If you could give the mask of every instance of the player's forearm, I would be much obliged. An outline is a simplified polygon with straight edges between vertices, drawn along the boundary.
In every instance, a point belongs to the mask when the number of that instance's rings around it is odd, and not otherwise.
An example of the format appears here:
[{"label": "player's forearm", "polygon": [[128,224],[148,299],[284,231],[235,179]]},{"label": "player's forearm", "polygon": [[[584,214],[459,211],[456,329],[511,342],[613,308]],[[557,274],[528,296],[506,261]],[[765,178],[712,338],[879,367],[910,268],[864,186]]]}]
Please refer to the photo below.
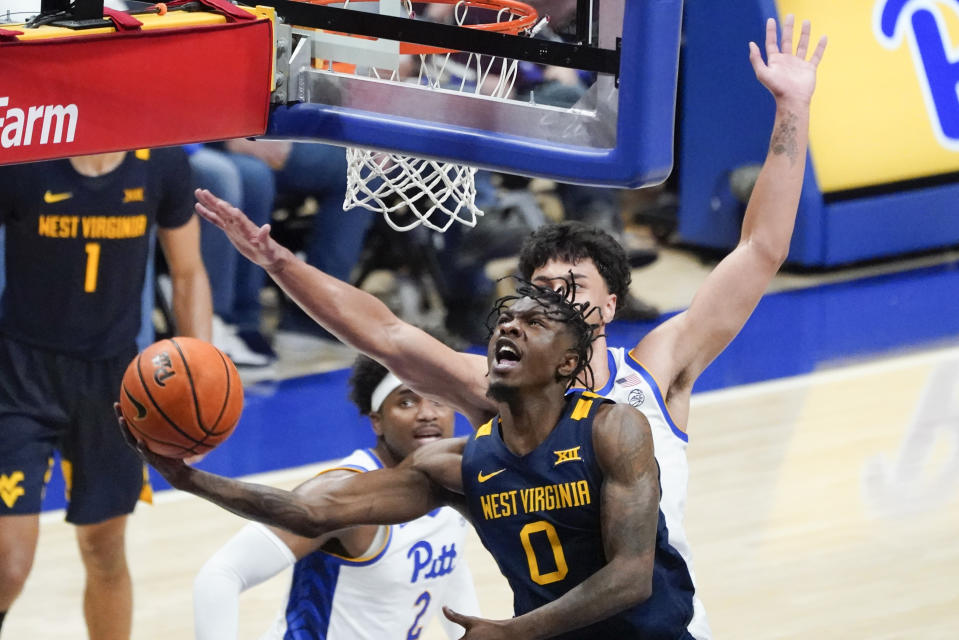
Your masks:
[{"label": "player's forearm", "polygon": [[195,579],[193,592],[194,608],[194,627],[196,640],[235,640],[238,636],[239,598],[242,590],[242,581],[231,572],[221,571],[213,572],[205,565]]},{"label": "player's forearm", "polygon": [[419,393],[440,399],[453,407],[474,423],[485,421],[496,409],[486,397],[486,362],[482,356],[458,353],[427,333],[403,321],[375,296],[330,276],[290,254],[266,270],[282,289],[317,322],[346,344],[380,362]]},{"label": "player's forearm", "polygon": [[293,300],[317,322],[348,345],[379,360],[391,357],[394,346],[389,335],[404,323],[374,296],[335,278],[291,255],[267,270],[271,277]]},{"label": "player's forearm", "polygon": [[297,561],[289,548],[267,528],[254,524],[247,524],[207,560],[195,578],[193,588],[195,640],[235,640],[238,636],[239,601],[241,592],[260,584],[292,566]]},{"label": "player's forearm", "polygon": [[212,300],[210,287],[206,272],[203,268],[183,274],[174,274],[172,278],[172,285],[173,297],[172,304],[177,334],[193,337],[207,341],[211,341],[212,323]]},{"label": "player's forearm", "polygon": [[650,563],[621,561],[610,563],[558,599],[550,603],[509,621],[508,628],[514,637],[528,639],[548,638],[593,624],[640,604],[649,598],[652,592],[652,573]]},{"label": "player's forearm", "polygon": [[752,192],[745,214],[742,231],[742,241],[750,243],[765,254],[777,269],[787,256],[795,222],[804,177],[808,144],[809,106],[808,101],[780,97],[777,101],[776,115],[767,156]]},{"label": "player's forearm", "polygon": [[246,519],[282,528],[304,537],[317,537],[338,528],[325,518],[327,511],[318,505],[308,504],[294,493],[262,485],[248,483],[212,474],[193,468],[184,466],[175,475],[166,477],[174,488],[194,494]]},{"label": "player's forearm", "polygon": [[244,518],[283,529],[305,538],[317,538],[328,533],[356,525],[371,524],[400,524],[424,515],[446,503],[424,474],[409,468],[392,468],[354,475],[329,486],[307,498],[297,493],[223,477],[183,465],[164,475],[173,487],[194,494]]}]

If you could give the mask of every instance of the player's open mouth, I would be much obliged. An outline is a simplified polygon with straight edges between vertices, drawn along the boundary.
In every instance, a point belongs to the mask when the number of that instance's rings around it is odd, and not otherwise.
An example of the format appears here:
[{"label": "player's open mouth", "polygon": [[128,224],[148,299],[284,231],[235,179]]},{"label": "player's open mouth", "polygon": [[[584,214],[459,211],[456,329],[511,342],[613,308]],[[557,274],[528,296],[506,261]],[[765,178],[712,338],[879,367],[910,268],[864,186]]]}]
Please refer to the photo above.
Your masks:
[{"label": "player's open mouth", "polygon": [[501,338],[495,343],[494,360],[494,370],[499,371],[503,371],[511,369],[515,367],[521,359],[521,355],[515,344],[506,338]]},{"label": "player's open mouth", "polygon": [[413,436],[418,442],[425,443],[442,439],[442,432],[438,427],[432,426],[423,426],[425,427],[420,427],[414,430]]}]

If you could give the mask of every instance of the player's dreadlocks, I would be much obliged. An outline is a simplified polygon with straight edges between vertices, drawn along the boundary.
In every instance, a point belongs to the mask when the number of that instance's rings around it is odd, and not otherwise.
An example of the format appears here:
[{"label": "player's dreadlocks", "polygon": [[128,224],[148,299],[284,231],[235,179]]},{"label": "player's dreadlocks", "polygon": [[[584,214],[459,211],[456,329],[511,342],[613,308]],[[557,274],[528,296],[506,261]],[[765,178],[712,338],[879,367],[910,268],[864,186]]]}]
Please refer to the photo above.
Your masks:
[{"label": "player's dreadlocks", "polygon": [[514,302],[523,298],[529,298],[541,305],[551,319],[564,323],[574,338],[573,349],[579,357],[578,365],[568,378],[567,388],[573,387],[581,374],[585,387],[592,389],[594,382],[594,377],[590,364],[593,341],[602,335],[597,333],[600,323],[590,323],[589,318],[600,311],[596,306],[590,307],[589,302],[575,302],[576,288],[574,284],[574,277],[571,272],[568,277],[554,278],[561,283],[554,289],[537,285],[527,280],[513,276],[508,276],[516,281],[516,293],[502,297],[495,301],[486,323],[491,335],[497,319],[505,309],[509,308]]}]

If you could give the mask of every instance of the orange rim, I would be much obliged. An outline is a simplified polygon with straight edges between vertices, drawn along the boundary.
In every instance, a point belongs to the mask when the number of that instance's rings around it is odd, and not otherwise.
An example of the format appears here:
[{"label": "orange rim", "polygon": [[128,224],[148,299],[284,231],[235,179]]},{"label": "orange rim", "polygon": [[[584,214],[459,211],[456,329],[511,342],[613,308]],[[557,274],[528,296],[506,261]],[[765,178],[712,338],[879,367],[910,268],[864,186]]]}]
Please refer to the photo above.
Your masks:
[{"label": "orange rim", "polygon": [[[456,5],[462,2],[471,7],[496,11],[508,10],[513,18],[505,21],[468,25],[463,25],[463,28],[476,29],[497,33],[504,33],[516,35],[523,30],[534,26],[538,19],[538,14],[535,8],[518,0],[428,0],[422,4],[443,4]],[[400,41],[400,53],[408,55],[433,55],[459,52],[459,50],[436,47]],[[342,3],[343,0],[305,0],[309,4],[325,5]],[[375,39],[364,36],[334,32],[343,35],[367,39]],[[379,0],[350,0],[354,2],[371,2]]]}]

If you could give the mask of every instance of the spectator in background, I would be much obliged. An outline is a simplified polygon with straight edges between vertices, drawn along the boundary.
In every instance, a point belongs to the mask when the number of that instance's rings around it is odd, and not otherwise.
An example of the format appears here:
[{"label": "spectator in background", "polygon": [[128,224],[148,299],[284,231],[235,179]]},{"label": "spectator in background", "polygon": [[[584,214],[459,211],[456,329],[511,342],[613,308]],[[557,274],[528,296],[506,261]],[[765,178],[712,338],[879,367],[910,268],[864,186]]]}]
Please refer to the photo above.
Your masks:
[{"label": "spectator in background", "polygon": [[[238,256],[227,238],[209,223],[201,221],[201,252],[209,274],[213,298],[213,343],[228,355],[238,366],[261,367],[275,362],[276,355],[261,331],[261,311],[260,294],[265,282],[265,274],[247,261]],[[190,157],[190,163],[196,185],[240,202],[244,210],[260,225],[270,221],[276,194],[275,178],[272,169],[261,159],[250,155],[231,153],[217,144],[193,144],[185,147]]]},{"label": "spectator in background", "polygon": [[[364,211],[343,212],[347,167],[344,148],[320,143],[236,139],[226,142],[226,149],[236,155],[259,159],[272,169],[275,178],[277,194],[281,196],[314,197],[318,205],[304,249],[306,263],[348,282],[361,253],[366,232],[372,221],[372,216]],[[294,304],[285,304],[277,335],[278,346],[290,351],[298,351],[316,344],[316,339],[327,341],[335,339],[320,328]]]}]

